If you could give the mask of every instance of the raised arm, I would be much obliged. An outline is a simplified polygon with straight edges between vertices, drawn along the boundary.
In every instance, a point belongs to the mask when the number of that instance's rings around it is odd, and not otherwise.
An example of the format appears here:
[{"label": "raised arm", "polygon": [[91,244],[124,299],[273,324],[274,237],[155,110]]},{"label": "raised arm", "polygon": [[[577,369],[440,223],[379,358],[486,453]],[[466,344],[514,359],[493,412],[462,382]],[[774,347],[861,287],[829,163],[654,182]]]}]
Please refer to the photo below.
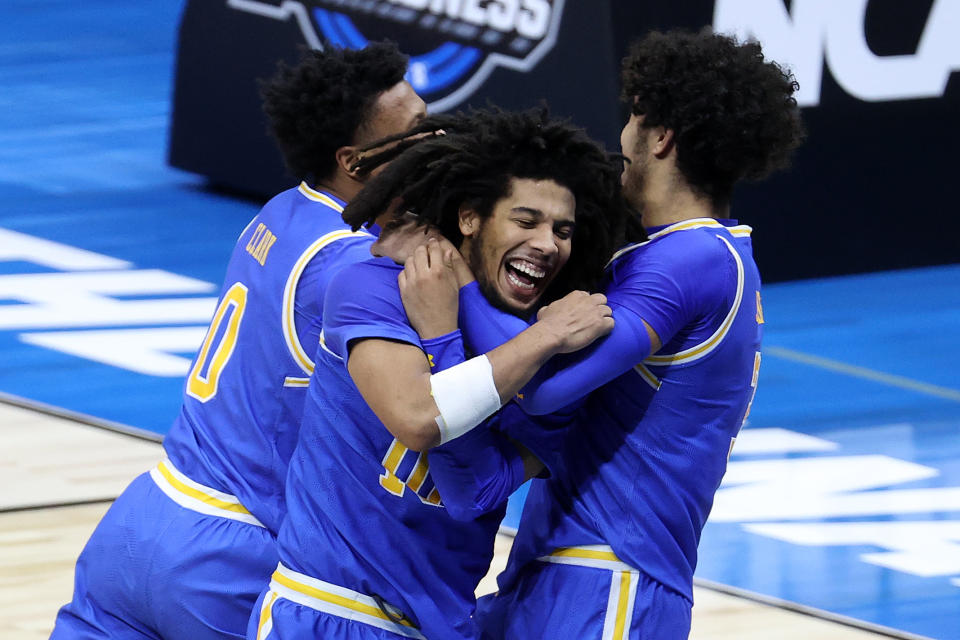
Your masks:
[{"label": "raised arm", "polygon": [[[680,331],[694,331],[708,341],[719,335],[731,311],[742,297],[742,265],[736,253],[720,234],[689,231],[670,234],[624,254],[608,268],[604,287],[616,326],[609,335],[577,353],[555,358],[522,389],[521,407],[533,414],[551,413],[640,365],[652,354],[661,354],[662,344],[670,345]],[[475,338],[491,341],[489,325],[498,322],[495,310],[482,311],[484,303],[467,288],[461,293],[470,307],[461,316],[470,320],[461,325],[469,345]],[[560,310],[551,305],[540,312],[539,321]]]},{"label": "raised arm", "polygon": [[[346,336],[349,347],[348,371],[369,406],[392,434],[409,449],[421,451],[461,436],[472,429],[516,394],[544,362],[554,355],[582,347],[610,329],[609,308],[605,306],[603,298],[584,294],[573,298],[562,305],[563,312],[537,323],[512,342],[511,348],[498,348],[484,355],[461,361],[438,373],[432,371],[427,354],[411,340],[358,332],[353,340]],[[412,290],[430,293],[431,302],[422,313],[408,312],[409,322],[427,338],[452,333],[456,328],[458,288],[450,252],[444,253],[435,241],[415,251],[399,281],[401,295],[406,296]]]},{"label": "raised arm", "polygon": [[[554,412],[568,405],[638,364],[660,348],[660,340],[656,333],[644,320],[628,309],[610,302],[614,326],[609,335],[580,351],[555,358],[538,372],[522,390],[521,406],[530,413],[540,415]],[[469,344],[479,350],[499,348],[510,349],[514,346],[510,341],[521,335],[528,327],[522,320],[498,310],[488,303],[474,282],[461,289],[459,299],[461,306],[459,322]],[[554,303],[542,309],[538,317],[538,322],[562,317],[565,312],[564,306]]]}]

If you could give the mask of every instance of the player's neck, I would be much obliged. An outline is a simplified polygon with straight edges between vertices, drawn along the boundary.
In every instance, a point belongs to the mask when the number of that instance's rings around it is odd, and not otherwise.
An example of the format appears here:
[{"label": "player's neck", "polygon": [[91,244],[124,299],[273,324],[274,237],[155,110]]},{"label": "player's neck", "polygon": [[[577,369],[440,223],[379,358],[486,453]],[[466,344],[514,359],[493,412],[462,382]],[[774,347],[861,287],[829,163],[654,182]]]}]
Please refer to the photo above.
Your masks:
[{"label": "player's neck", "polygon": [[642,223],[644,227],[654,227],[665,226],[691,219],[700,218],[718,218],[723,216],[723,212],[717,210],[710,199],[697,193],[684,184],[679,184],[674,180],[667,184],[660,184],[652,183],[645,189],[642,210]]},{"label": "player's neck", "polygon": [[353,178],[338,171],[332,175],[325,179],[317,182],[316,188],[331,194],[348,203],[362,188],[362,183]]}]

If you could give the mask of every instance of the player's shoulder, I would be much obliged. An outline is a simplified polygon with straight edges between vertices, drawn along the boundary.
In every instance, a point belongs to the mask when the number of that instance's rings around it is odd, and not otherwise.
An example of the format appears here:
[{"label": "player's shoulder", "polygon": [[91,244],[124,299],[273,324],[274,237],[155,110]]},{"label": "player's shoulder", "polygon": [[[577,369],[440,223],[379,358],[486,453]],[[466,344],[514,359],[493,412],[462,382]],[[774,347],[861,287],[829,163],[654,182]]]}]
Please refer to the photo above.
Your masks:
[{"label": "player's shoulder", "polygon": [[717,246],[717,237],[730,238],[730,232],[728,227],[712,219],[695,219],[671,225],[651,234],[650,239],[651,247],[684,247],[708,251]]},{"label": "player's shoulder", "polygon": [[352,339],[360,337],[384,337],[416,343],[416,333],[407,325],[397,279],[403,267],[386,258],[375,258],[344,266],[333,278],[327,290],[324,301],[323,322],[328,345],[339,357],[346,354],[345,346]]},{"label": "player's shoulder", "polygon": [[396,280],[397,275],[405,267],[396,263],[392,259],[385,257],[373,257],[366,260],[360,261],[347,266],[342,270],[361,277],[367,277],[373,279],[379,279],[392,278]]},{"label": "player's shoulder", "polygon": [[336,274],[331,282],[331,287],[346,294],[364,295],[372,290],[381,290],[385,288],[398,289],[397,278],[403,266],[397,264],[387,257],[376,257],[343,266]]},{"label": "player's shoulder", "polygon": [[711,220],[711,224],[705,224],[667,234],[654,241],[652,250],[660,254],[662,259],[668,259],[695,274],[709,270],[719,273],[722,266],[732,270],[743,261],[743,256],[753,253],[750,241],[751,228],[744,225],[722,224]]},{"label": "player's shoulder", "polygon": [[723,245],[718,239],[716,230],[710,231],[699,228],[691,230],[684,230],[654,237],[644,242],[625,247],[615,254],[610,263],[617,265],[620,271],[644,270],[654,266],[668,268],[672,266],[688,268],[695,268],[699,265],[708,265],[722,257]]},{"label": "player's shoulder", "polygon": [[272,197],[263,205],[262,210],[266,212],[289,207],[294,203],[300,201],[303,197],[299,190],[299,187],[293,187],[278,193]]},{"label": "player's shoulder", "polygon": [[[304,183],[285,190],[272,197],[262,208],[261,215],[268,214],[294,217],[310,223],[323,222],[323,226],[335,226],[347,228],[340,217],[347,203],[331,194],[313,189]],[[310,215],[300,215],[307,210]]]},{"label": "player's shoulder", "polygon": [[289,196],[299,202],[306,202],[326,207],[334,210],[341,214],[347,203],[343,200],[332,193],[312,188],[303,181],[298,186],[284,192],[279,195],[289,194]]}]

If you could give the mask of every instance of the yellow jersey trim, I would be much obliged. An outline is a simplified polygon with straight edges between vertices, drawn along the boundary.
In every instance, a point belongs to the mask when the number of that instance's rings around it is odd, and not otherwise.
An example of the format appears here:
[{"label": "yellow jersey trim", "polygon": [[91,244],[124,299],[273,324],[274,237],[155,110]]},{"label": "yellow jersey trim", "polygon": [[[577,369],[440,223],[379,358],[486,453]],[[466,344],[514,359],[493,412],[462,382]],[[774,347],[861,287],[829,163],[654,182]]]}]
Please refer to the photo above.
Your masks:
[{"label": "yellow jersey trim", "polygon": [[730,242],[722,236],[716,236],[724,243],[734,258],[737,268],[737,288],[734,301],[727,315],[716,331],[704,342],[672,355],[651,355],[644,362],[644,364],[661,366],[683,364],[697,360],[707,355],[717,347],[727,334],[740,308],[743,296],[744,284],[744,268],[742,260]]},{"label": "yellow jersey trim", "polygon": [[258,625],[257,640],[264,640],[269,634],[272,629],[272,606],[279,596],[274,592],[270,592],[265,599],[261,609],[259,624]]},{"label": "yellow jersey trim", "polygon": [[639,574],[634,571],[613,572],[601,640],[627,640],[629,636],[630,625],[632,620]]},{"label": "yellow jersey trim", "polygon": [[648,244],[654,240],[674,232],[703,228],[726,229],[733,237],[749,237],[752,233],[752,228],[747,225],[739,225],[728,227],[711,218],[697,218],[679,222],[669,226],[649,236],[646,241],[629,245],[617,251],[605,266],[608,266],[623,255]]},{"label": "yellow jersey trim", "polygon": [[328,348],[322,328],[319,337],[319,343],[321,348],[326,352],[338,360],[343,361],[343,358]]},{"label": "yellow jersey trim", "polygon": [[423,637],[410,620],[397,608],[385,603],[384,607],[389,610],[394,619],[388,616],[373,598],[355,591],[326,582],[292,570],[280,563],[271,578],[270,589],[280,596],[316,610],[361,622],[408,637],[421,639]]},{"label": "yellow jersey trim", "polygon": [[602,549],[587,547],[568,547],[556,549],[550,556],[558,557],[607,560],[618,562],[620,561],[610,548]]},{"label": "yellow jersey trim", "polygon": [[[323,235],[305,250],[295,264],[289,276],[283,294],[282,311],[282,327],[285,340],[291,355],[298,366],[308,376],[313,372],[314,362],[304,349],[296,332],[294,306],[295,295],[298,282],[310,260],[323,248],[338,240],[351,237],[368,237],[372,234],[364,232],[354,232],[347,230],[339,230]],[[337,205],[338,211],[343,210]]]},{"label": "yellow jersey trim", "polygon": [[335,200],[326,194],[316,190],[311,187],[305,182],[301,182],[298,188],[299,192],[310,200],[323,203],[337,211],[339,214],[343,212],[344,207]]},{"label": "yellow jersey trim", "polygon": [[563,564],[607,570],[611,571],[611,585],[608,593],[601,640],[627,640],[633,613],[639,576],[638,570],[619,560],[611,548],[606,545],[591,545],[587,546],[565,547],[556,549],[547,556],[542,556],[537,560],[557,564]]},{"label": "yellow jersey trim", "polygon": [[619,560],[611,548],[605,545],[582,546],[558,548],[548,555],[539,557],[538,560],[549,563],[564,564],[605,569],[615,571],[637,571],[633,567]]},{"label": "yellow jersey trim", "polygon": [[193,488],[182,482],[175,476],[171,472],[162,460],[157,467],[158,471],[164,476],[167,481],[179,491],[206,504],[228,511],[244,514],[251,513],[238,502],[229,502],[218,498]]},{"label": "yellow jersey trim", "polygon": [[175,468],[169,460],[165,459],[150,471],[150,475],[159,488],[172,499],[183,507],[202,513],[236,520],[263,527],[264,525],[244,507],[236,497],[198,483],[194,481]]},{"label": "yellow jersey trim", "polygon": [[634,369],[641,377],[645,382],[655,390],[660,390],[661,382],[643,363],[634,366]]},{"label": "yellow jersey trim", "polygon": [[[305,595],[339,606],[384,620],[390,620],[378,607],[357,602],[345,597],[308,586],[288,578],[279,572],[275,572],[272,577],[276,582]],[[406,626],[413,626],[407,621],[400,621]]]},{"label": "yellow jersey trim", "polygon": [[600,640],[627,640],[633,615],[639,576],[638,570],[620,561],[610,547],[605,545],[581,546],[557,548],[551,554],[538,558],[538,560],[555,564],[564,564],[612,571],[610,588],[606,598],[606,610],[603,616],[604,622]]}]

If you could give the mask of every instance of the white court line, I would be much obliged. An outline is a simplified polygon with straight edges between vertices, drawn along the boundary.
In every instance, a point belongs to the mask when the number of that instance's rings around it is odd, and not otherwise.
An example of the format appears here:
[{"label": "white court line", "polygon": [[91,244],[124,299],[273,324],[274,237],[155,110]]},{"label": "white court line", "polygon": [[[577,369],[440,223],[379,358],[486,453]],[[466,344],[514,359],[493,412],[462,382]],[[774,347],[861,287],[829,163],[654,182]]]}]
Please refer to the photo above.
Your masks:
[{"label": "white court line", "polygon": [[823,357],[807,354],[783,347],[765,346],[762,353],[806,364],[823,368],[841,373],[874,381],[905,389],[911,390],[949,400],[960,402],[960,390],[935,385],[915,380],[902,376],[889,374]]},{"label": "white court line", "polygon": [[701,578],[695,576],[694,581],[695,586],[751,601],[818,618],[850,627],[864,630],[887,637],[905,640],[934,640],[931,638],[892,628],[786,600],[780,598]]}]

